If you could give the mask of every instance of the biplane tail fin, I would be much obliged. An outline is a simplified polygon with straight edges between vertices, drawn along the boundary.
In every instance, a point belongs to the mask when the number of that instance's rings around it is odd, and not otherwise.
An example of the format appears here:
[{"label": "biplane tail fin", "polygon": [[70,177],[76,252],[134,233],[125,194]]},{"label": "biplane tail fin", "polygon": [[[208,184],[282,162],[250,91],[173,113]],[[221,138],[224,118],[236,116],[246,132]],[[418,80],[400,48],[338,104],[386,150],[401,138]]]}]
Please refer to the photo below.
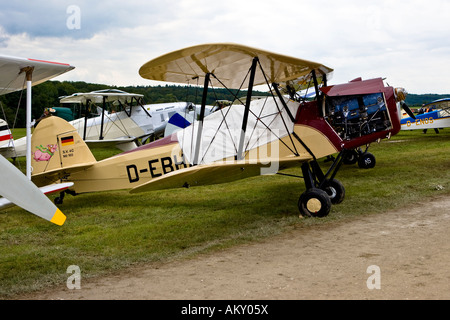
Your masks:
[{"label": "biplane tail fin", "polygon": [[10,129],[7,122],[5,120],[1,119],[0,120],[0,154],[4,156],[6,158],[12,158],[16,156],[13,137]]},{"label": "biplane tail fin", "polygon": [[60,172],[66,170],[78,168],[94,164],[96,160],[89,148],[80,136],[75,128],[65,120],[56,116],[51,116],[40,121],[37,126],[32,135],[31,144],[33,176],[45,173]]},{"label": "biplane tail fin", "polygon": [[9,127],[6,121],[2,119],[0,119],[0,145],[1,145],[11,140],[12,140],[12,135]]}]

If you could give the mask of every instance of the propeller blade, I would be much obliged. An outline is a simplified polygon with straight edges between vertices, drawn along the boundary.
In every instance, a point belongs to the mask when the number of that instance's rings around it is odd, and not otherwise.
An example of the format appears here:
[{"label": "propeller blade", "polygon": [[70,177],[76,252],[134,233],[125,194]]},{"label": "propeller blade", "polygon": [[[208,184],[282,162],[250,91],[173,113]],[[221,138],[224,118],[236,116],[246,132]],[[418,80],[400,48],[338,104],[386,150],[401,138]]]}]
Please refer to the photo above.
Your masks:
[{"label": "propeller blade", "polygon": [[416,120],[416,118],[412,111],[411,110],[406,104],[406,103],[403,102],[401,105],[402,107],[409,116],[415,120]]},{"label": "propeller blade", "polygon": [[2,156],[0,156],[0,172],[1,177],[0,184],[0,194],[17,205],[34,214],[62,227],[67,217],[53,204],[51,200],[46,197],[39,188],[35,185],[21,172]]}]

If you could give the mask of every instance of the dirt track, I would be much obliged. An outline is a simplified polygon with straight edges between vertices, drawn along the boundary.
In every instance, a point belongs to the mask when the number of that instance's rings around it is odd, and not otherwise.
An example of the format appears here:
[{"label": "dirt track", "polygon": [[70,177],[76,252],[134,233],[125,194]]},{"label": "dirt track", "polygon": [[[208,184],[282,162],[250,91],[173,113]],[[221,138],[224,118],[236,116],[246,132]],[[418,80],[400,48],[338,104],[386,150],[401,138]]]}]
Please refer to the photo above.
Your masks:
[{"label": "dirt track", "polygon": [[[441,196],[427,203],[388,213],[367,216],[349,222],[292,231],[256,244],[244,245],[189,260],[139,268],[111,277],[92,280],[81,280],[81,290],[69,290],[65,286],[57,290],[43,292],[26,298],[37,299],[182,299],[219,299],[223,300],[283,299],[288,300],[315,299],[450,299],[450,199],[446,196]],[[369,290],[367,280],[376,276],[376,273],[367,273],[369,266],[378,266],[381,289]]]}]

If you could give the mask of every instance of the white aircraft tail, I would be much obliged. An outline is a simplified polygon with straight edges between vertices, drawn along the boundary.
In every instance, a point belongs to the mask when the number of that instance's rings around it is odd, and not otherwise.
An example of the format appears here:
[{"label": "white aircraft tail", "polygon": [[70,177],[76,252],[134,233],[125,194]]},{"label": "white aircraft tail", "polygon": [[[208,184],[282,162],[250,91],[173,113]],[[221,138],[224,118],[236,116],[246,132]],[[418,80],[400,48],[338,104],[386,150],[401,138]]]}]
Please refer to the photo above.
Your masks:
[{"label": "white aircraft tail", "polygon": [[6,158],[12,158],[17,156],[15,150],[15,146],[12,134],[8,125],[6,121],[2,119],[0,119],[0,154],[4,156]]},{"label": "white aircraft tail", "polygon": [[2,119],[0,119],[0,146],[7,144],[13,139],[11,132],[8,125],[6,121]]}]

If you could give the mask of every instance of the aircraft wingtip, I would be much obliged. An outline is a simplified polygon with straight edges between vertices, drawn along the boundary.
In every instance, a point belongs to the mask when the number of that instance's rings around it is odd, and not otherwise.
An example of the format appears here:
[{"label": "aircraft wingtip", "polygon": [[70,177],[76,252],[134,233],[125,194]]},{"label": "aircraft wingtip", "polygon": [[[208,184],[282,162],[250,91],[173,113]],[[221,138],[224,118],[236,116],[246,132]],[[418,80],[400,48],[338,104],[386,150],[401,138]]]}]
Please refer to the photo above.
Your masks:
[{"label": "aircraft wingtip", "polygon": [[51,222],[57,225],[62,226],[64,223],[66,219],[66,216],[58,209],[57,209],[51,220]]}]

